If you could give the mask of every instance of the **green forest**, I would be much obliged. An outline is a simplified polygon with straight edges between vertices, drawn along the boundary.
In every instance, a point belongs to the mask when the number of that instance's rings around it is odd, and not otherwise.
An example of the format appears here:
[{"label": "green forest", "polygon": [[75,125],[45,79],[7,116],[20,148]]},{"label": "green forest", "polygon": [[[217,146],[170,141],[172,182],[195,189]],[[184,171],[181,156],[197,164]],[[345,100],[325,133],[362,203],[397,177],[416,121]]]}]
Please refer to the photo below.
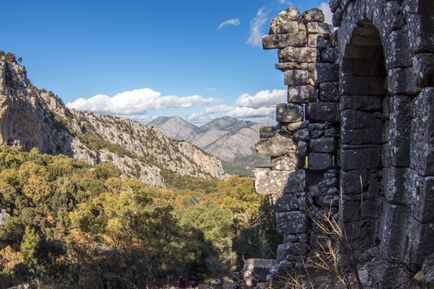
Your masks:
[{"label": "green forest", "polygon": [[22,283],[28,283],[37,288],[106,288],[104,284],[109,277],[118,279],[141,288],[156,286],[173,282],[182,274],[194,274],[203,279],[218,276],[240,269],[244,258],[256,257],[267,258],[273,256],[280,237],[275,231],[275,221],[273,209],[267,198],[255,194],[252,179],[233,176],[224,181],[189,177],[181,177],[170,171],[163,172],[167,184],[166,188],[149,187],[140,180],[123,176],[111,163],[92,165],[61,155],[54,156],[40,153],[35,149],[27,152],[18,147],[0,146],[0,207],[2,211],[0,221],[0,288],[5,288]]}]

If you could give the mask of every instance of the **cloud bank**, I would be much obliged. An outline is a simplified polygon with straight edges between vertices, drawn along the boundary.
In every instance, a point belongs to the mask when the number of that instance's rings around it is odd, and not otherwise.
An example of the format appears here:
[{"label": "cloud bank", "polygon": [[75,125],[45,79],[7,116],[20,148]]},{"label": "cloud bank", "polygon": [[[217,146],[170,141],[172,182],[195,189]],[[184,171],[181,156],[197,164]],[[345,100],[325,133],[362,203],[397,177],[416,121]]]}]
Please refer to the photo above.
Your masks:
[{"label": "cloud bank", "polygon": [[144,114],[152,110],[156,110],[172,108],[187,108],[214,103],[216,100],[213,98],[205,98],[199,95],[185,96],[164,96],[159,92],[149,88],[142,88],[123,92],[110,97],[110,96],[102,94],[94,96],[88,99],[80,98],[72,102],[67,104],[67,107],[83,111],[87,111],[96,113],[128,116],[133,115]]},{"label": "cloud bank", "polygon": [[222,30],[224,27],[229,26],[239,26],[241,24],[240,19],[236,18],[232,18],[234,19],[229,19],[219,24],[218,29],[218,30]]}]

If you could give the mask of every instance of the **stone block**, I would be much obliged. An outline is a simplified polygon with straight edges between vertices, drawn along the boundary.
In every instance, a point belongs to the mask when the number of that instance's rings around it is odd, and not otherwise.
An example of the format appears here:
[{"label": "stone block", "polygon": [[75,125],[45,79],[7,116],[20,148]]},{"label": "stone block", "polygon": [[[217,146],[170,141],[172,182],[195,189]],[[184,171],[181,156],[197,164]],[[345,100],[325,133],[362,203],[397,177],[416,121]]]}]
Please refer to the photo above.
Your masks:
[{"label": "stone block", "polygon": [[355,223],[361,221],[360,208],[360,202],[358,201],[353,201],[343,200],[341,205],[340,208],[340,219],[344,224],[351,223]]},{"label": "stone block", "polygon": [[434,88],[426,88],[421,93],[414,101],[412,115],[414,118],[411,124],[410,153],[410,166],[416,170],[418,174],[423,176],[434,175],[434,152],[432,148],[434,144],[434,137],[433,133],[434,129]]},{"label": "stone block", "polygon": [[411,213],[413,217],[420,221],[424,223],[434,223],[434,212],[432,204],[434,204],[434,177],[424,177],[420,176],[413,171],[409,171],[406,176],[407,176],[407,181],[405,184],[405,189],[403,188],[408,195],[408,203],[411,204]]},{"label": "stone block", "polygon": [[306,48],[290,47],[286,47],[288,48],[281,49],[278,54],[279,60],[279,62],[290,62],[311,63],[316,63],[317,61],[317,50],[314,48],[304,47]]},{"label": "stone block", "polygon": [[382,135],[383,135],[383,129],[381,126],[379,127],[360,129],[343,129],[341,132],[341,144],[346,145],[371,145],[369,144],[375,145],[379,145],[384,143]]},{"label": "stone block", "polygon": [[319,205],[325,208],[329,208],[332,207],[337,208],[339,205],[339,196],[335,195],[323,195],[325,196],[320,196],[317,201],[318,201]]},{"label": "stone block", "polygon": [[299,122],[289,123],[286,127],[288,131],[293,132],[299,129],[303,126],[304,122],[300,121]]},{"label": "stone block", "polygon": [[416,85],[416,75],[412,68],[398,68],[394,69],[390,69],[388,72],[388,85],[389,93],[394,95],[398,94],[415,95],[420,91]]},{"label": "stone block", "polygon": [[310,71],[314,71],[316,66],[316,63],[307,63],[289,62],[282,62],[284,63],[279,63],[275,65],[276,69],[283,71],[283,72],[287,70],[294,69],[305,70]]},{"label": "stone block", "polygon": [[308,84],[309,72],[306,70],[292,69],[294,70],[288,70],[284,72],[285,82],[284,80],[285,85],[294,86],[303,86]]},{"label": "stone block", "polygon": [[409,219],[410,223],[406,232],[407,238],[406,238],[409,242],[407,248],[405,261],[413,265],[418,265],[422,264],[424,258],[434,252],[434,224],[432,223],[424,224],[415,219],[410,217]]},{"label": "stone block", "polygon": [[370,148],[350,149],[342,149],[340,153],[340,158],[341,166],[343,170],[349,170],[370,169],[379,168],[381,165],[381,151],[382,153],[381,147],[374,147]]},{"label": "stone block", "polygon": [[390,158],[392,166],[407,167],[409,164],[410,138],[411,122],[411,104],[413,97],[398,95],[392,97],[390,104],[391,104],[390,119],[388,129],[388,135],[389,145],[391,149],[390,152]]},{"label": "stone block", "polygon": [[304,111],[303,106],[295,104],[288,104],[282,103],[277,105],[276,112],[276,119],[278,122],[285,123],[291,123],[303,121],[304,115]]},{"label": "stone block", "polygon": [[362,193],[366,190],[368,182],[368,175],[367,170],[356,170],[352,171],[341,171],[340,186],[343,195],[357,195]]},{"label": "stone block", "polygon": [[334,167],[334,159],[333,155],[324,153],[310,153],[308,157],[308,168],[311,170],[325,170],[330,169]]},{"label": "stone block", "polygon": [[383,174],[382,181],[386,200],[391,204],[403,205],[409,202],[406,196],[405,183],[405,179],[406,169],[404,168],[390,167],[392,168],[383,168]]},{"label": "stone block", "polygon": [[258,168],[254,170],[255,178],[255,189],[258,194],[265,195],[275,195],[280,196],[286,193],[290,193],[303,192],[305,185],[305,173],[303,170],[291,171],[275,171],[265,168]]},{"label": "stone block", "polygon": [[296,149],[296,145],[292,139],[281,135],[282,134],[276,134],[271,137],[266,139],[260,139],[256,145],[256,150],[260,156],[276,157],[281,156],[291,153],[294,153]]},{"label": "stone block", "polygon": [[330,44],[329,36],[325,36],[320,34],[309,34],[308,37],[308,47],[315,48],[323,49],[328,47]]},{"label": "stone block", "polygon": [[404,0],[404,10],[409,13],[413,14],[432,15],[434,14],[434,2],[431,0]]},{"label": "stone block", "polygon": [[319,84],[319,99],[324,102],[338,102],[339,100],[338,82],[324,82]]},{"label": "stone block", "polygon": [[434,52],[434,40],[433,31],[432,27],[434,27],[434,15],[428,15],[408,14],[408,35],[410,47],[415,53],[422,52]]},{"label": "stone block", "polygon": [[310,22],[306,24],[307,32],[309,34],[317,34],[328,35],[332,35],[334,31],[333,27],[329,24],[326,23]]},{"label": "stone block", "polygon": [[377,52],[379,53],[368,57],[362,58],[344,58],[341,64],[342,71],[344,76],[365,77],[384,77],[385,75],[384,65],[384,61],[382,57],[382,52]]},{"label": "stone block", "polygon": [[355,95],[343,95],[340,99],[340,109],[343,110],[350,109],[354,110],[367,111],[381,111],[382,109],[382,98],[377,96],[371,96],[363,95],[359,96]]},{"label": "stone block", "polygon": [[306,255],[308,251],[308,247],[307,244],[303,243],[286,243],[285,249],[286,255],[295,256],[302,256]]},{"label": "stone block", "polygon": [[272,157],[271,160],[272,169],[275,170],[291,171],[297,169],[298,162],[296,156],[295,158],[295,154],[290,154],[292,155],[286,156]]},{"label": "stone block", "polygon": [[314,100],[314,88],[311,86],[303,85],[305,86],[294,86],[288,87],[288,102],[297,103],[303,103],[308,102],[312,100]]},{"label": "stone block", "polygon": [[316,68],[317,70],[317,81],[318,83],[329,82],[337,82],[339,79],[339,67],[337,64],[327,63],[318,63]]},{"label": "stone block", "polygon": [[416,76],[416,84],[417,88],[428,87],[434,87],[434,54],[428,53],[421,53],[423,54],[418,54],[414,56],[412,62],[413,66]]},{"label": "stone block", "polygon": [[276,18],[272,20],[270,31],[270,34],[276,34],[293,33],[297,33],[302,31],[306,31],[305,25],[303,23],[299,23],[297,18],[294,18],[293,21],[288,21],[286,18],[285,20]]},{"label": "stone block", "polygon": [[305,33],[294,32],[296,33],[275,34],[264,36],[262,39],[263,48],[266,49],[270,49],[290,47],[304,47],[307,43],[307,38]]},{"label": "stone block", "polygon": [[336,51],[334,47],[329,47],[327,48],[322,50],[321,53],[321,60],[322,62],[335,63],[337,60],[337,55]]},{"label": "stone block", "polygon": [[341,82],[340,89],[341,95],[369,95],[382,96],[386,95],[385,81],[385,77],[379,77],[361,76],[363,77],[355,76],[344,76],[341,78]]},{"label": "stone block", "polygon": [[339,110],[339,106],[337,103],[329,102],[317,102],[313,103],[308,103],[307,105],[306,112],[306,116],[309,120],[316,121],[340,122]]},{"label": "stone block", "polygon": [[408,208],[404,206],[395,205],[386,203],[384,206],[384,212],[382,216],[380,227],[381,249],[380,251],[385,258],[390,259],[397,259],[402,260],[404,256],[405,252],[405,248],[406,236],[405,228],[407,224],[408,214]]},{"label": "stone block", "polygon": [[324,137],[322,138],[316,139],[312,139],[309,144],[310,148],[310,151],[315,152],[326,153],[330,153],[335,152],[336,148],[335,138],[331,137]]},{"label": "stone block", "polygon": [[308,141],[310,138],[310,133],[308,129],[306,128],[305,128],[298,130],[295,134],[294,132],[294,137],[299,141]]},{"label": "stone block", "polygon": [[301,15],[300,18],[303,22],[324,22],[325,19],[322,10],[317,8],[312,9],[308,10]]},{"label": "stone block", "polygon": [[305,209],[306,205],[306,198],[304,197],[298,197],[294,194],[286,194],[279,197],[279,198],[276,203],[276,208],[278,212],[303,211]]},{"label": "stone block", "polygon": [[308,150],[308,143],[305,141],[299,141],[297,145],[297,154],[300,158],[304,158],[307,154]]},{"label": "stone block", "polygon": [[351,129],[359,129],[376,128],[383,127],[382,115],[369,112],[365,112],[353,110],[343,110],[341,113],[341,118],[342,130]]},{"label": "stone block", "polygon": [[307,232],[308,226],[308,216],[303,212],[297,211],[292,212],[280,212],[276,213],[276,218],[277,228],[279,232],[289,234],[296,234],[303,233]]},{"label": "stone block", "polygon": [[409,67],[411,64],[409,53],[408,31],[405,28],[400,30],[396,30],[391,32],[388,38],[388,41],[385,42],[385,51],[387,51],[386,56],[386,64],[389,69],[394,68],[402,68]]}]

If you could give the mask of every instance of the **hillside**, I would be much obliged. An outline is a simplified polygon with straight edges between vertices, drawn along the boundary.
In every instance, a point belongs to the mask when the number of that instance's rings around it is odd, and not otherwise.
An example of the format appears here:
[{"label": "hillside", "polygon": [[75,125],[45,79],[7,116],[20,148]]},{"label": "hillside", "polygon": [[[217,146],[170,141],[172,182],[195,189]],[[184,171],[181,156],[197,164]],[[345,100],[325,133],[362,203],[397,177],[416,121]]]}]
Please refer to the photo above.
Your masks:
[{"label": "hillside", "polygon": [[187,142],[170,139],[153,127],[117,117],[76,111],[66,107],[60,99],[52,93],[36,88],[27,77],[25,68],[17,63],[11,54],[5,55],[1,54],[0,62],[0,144],[19,145],[29,151],[33,146],[44,152],[55,154],[65,154],[89,163],[112,162],[126,175],[137,177],[149,184],[155,186],[165,186],[165,181],[163,175],[173,173],[183,176],[210,177],[223,179],[225,175],[220,160]]},{"label": "hillside", "polygon": [[235,173],[243,175],[251,175],[251,171],[255,166],[259,166],[267,164],[267,160],[261,157],[256,154],[255,145],[259,139],[259,128],[263,125],[249,121],[239,120],[232,117],[224,117],[213,120],[199,127],[194,125],[179,117],[176,116],[172,117],[161,117],[157,118],[148,124],[160,129],[166,135],[171,138],[178,139],[187,140],[222,160],[226,171],[230,173]]}]

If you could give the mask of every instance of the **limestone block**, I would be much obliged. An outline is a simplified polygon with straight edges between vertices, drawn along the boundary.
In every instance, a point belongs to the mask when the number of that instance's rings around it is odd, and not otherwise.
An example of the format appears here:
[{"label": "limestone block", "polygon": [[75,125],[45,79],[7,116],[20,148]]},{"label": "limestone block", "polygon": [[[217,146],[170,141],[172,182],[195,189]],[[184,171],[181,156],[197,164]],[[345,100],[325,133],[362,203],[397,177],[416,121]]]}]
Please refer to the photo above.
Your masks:
[{"label": "limestone block", "polygon": [[302,47],[306,45],[307,44],[307,40],[306,35],[305,33],[295,32],[297,33],[274,34],[268,35],[263,37],[262,39],[263,47],[264,49],[268,49],[283,48],[291,46],[292,47]]},{"label": "limestone block", "polygon": [[332,137],[324,137],[322,138],[314,139],[310,140],[309,147],[310,145],[310,151],[314,152],[327,153],[331,153],[335,151],[336,149],[335,139]]},{"label": "limestone block", "polygon": [[406,262],[414,264],[422,264],[424,258],[434,252],[434,224],[432,223],[425,224],[421,223],[415,218],[410,217],[409,220],[410,223],[407,230],[406,234],[408,237],[409,243],[407,247],[408,249],[406,253]]},{"label": "limestone block", "polygon": [[299,141],[297,145],[297,155],[302,158],[306,156],[308,151],[308,143],[305,141]]},{"label": "limestone block", "polygon": [[399,68],[394,69],[390,69],[388,72],[388,85],[389,93],[393,94],[397,94],[416,95],[420,91],[416,85],[416,75],[412,68],[404,68],[406,69]]},{"label": "limestone block", "polygon": [[270,272],[271,268],[276,265],[276,260],[272,259],[246,259],[242,271],[243,277],[245,281],[247,286],[253,286],[255,282],[265,282],[267,276]]},{"label": "limestone block", "polygon": [[300,121],[298,122],[290,123],[286,126],[288,131],[293,132],[294,132],[299,129],[304,125],[304,122]]},{"label": "limestone block", "polygon": [[271,160],[272,169],[275,170],[282,170],[287,171],[296,170],[298,162],[294,154],[289,156],[272,157]]},{"label": "limestone block", "polygon": [[434,25],[434,15],[427,15],[409,14],[408,17],[408,35],[409,39],[410,47],[414,52],[434,52],[434,32],[432,28]]},{"label": "limestone block", "polygon": [[255,178],[255,189],[258,194],[265,195],[275,195],[280,196],[285,193],[300,192],[304,190],[305,177],[305,173],[301,170],[295,171],[274,171],[267,168],[258,168],[254,170]]},{"label": "limestone block", "polygon": [[308,251],[308,247],[307,244],[303,243],[286,243],[285,246],[285,254],[291,256],[302,256],[306,255]]},{"label": "limestone block", "polygon": [[321,60],[322,62],[335,63],[337,60],[337,55],[336,51],[334,47],[329,47],[327,48],[322,50],[321,53]]},{"label": "limestone block", "polygon": [[423,177],[411,170],[406,173],[407,181],[405,184],[405,190],[403,187],[404,193],[408,194],[407,198],[410,205],[411,203],[411,214],[418,220],[424,223],[434,223],[434,211],[432,205],[434,202],[434,177]]},{"label": "limestone block", "polygon": [[316,121],[321,121],[338,122],[340,121],[339,110],[339,106],[337,103],[327,102],[316,102],[314,103],[308,103],[306,109],[306,116],[309,120]]},{"label": "limestone block", "polygon": [[327,36],[320,34],[309,34],[308,37],[308,47],[312,48],[316,48],[323,49],[327,48],[330,44],[329,36]]},{"label": "limestone block", "polygon": [[289,62],[310,63],[315,63],[317,60],[317,51],[315,48],[303,47],[305,48],[293,47],[288,47],[283,49],[282,49],[278,52],[279,62]]},{"label": "limestone block", "polygon": [[298,122],[303,120],[304,114],[303,108],[301,105],[293,104],[288,104],[282,103],[277,105],[276,114],[276,120],[279,122],[285,123],[289,123]]},{"label": "limestone block", "polygon": [[417,88],[426,87],[434,87],[434,54],[428,53],[421,53],[423,54],[418,54],[414,56],[412,61],[414,70],[416,74],[416,84]]},{"label": "limestone block", "polygon": [[382,153],[381,147],[374,147],[370,148],[350,149],[342,149],[340,153],[340,158],[341,166],[343,170],[349,170],[368,169],[379,168],[381,165],[381,151]]},{"label": "limestone block", "polygon": [[338,82],[324,82],[319,84],[319,99],[324,102],[335,102],[339,101],[339,99]]},{"label": "limestone block", "polygon": [[338,7],[334,13],[333,12],[332,20],[333,26],[338,27],[340,26],[342,21],[343,17],[345,11],[343,9],[339,8]]},{"label": "limestone block", "polygon": [[307,70],[291,69],[284,72],[285,80],[285,85],[294,86],[302,86],[307,84],[308,83],[309,73]]},{"label": "limestone block", "polygon": [[408,203],[408,199],[406,195],[405,185],[404,187],[405,181],[406,169],[404,168],[390,167],[392,168],[383,168],[383,174],[382,181],[384,189],[384,193],[386,200],[390,203],[399,205],[403,205]]},{"label": "limestone block", "polygon": [[296,148],[294,141],[290,138],[283,136],[280,134],[276,134],[271,137],[266,139],[260,139],[256,145],[256,150],[260,156],[276,157],[281,156],[295,152]]},{"label": "limestone block", "polygon": [[433,15],[434,13],[434,2],[430,0],[404,0],[404,10],[409,13],[414,14]]},{"label": "limestone block", "polygon": [[375,96],[368,96],[364,95],[360,96],[354,95],[345,95],[340,97],[340,109],[343,110],[350,109],[354,110],[367,111],[381,111],[383,106],[381,97]]},{"label": "limestone block", "polygon": [[381,224],[380,228],[381,248],[381,252],[384,257],[389,258],[403,259],[405,251],[406,235],[405,228],[408,217],[409,212],[407,207],[398,205],[390,204],[386,203],[384,206],[384,212],[382,216]]},{"label": "limestone block", "polygon": [[383,121],[380,115],[369,112],[365,112],[354,110],[343,110],[341,113],[342,130],[351,129],[356,129],[377,128],[383,126]]},{"label": "limestone block", "polygon": [[316,64],[314,63],[307,63],[289,62],[283,62],[275,65],[276,69],[283,71],[283,72],[290,69],[297,69],[310,71],[314,71],[316,66]]},{"label": "limestone block", "polygon": [[302,211],[305,209],[306,203],[306,198],[304,197],[298,197],[294,194],[285,194],[278,199],[276,203],[276,208],[278,212]]},{"label": "limestone block", "polygon": [[413,107],[412,115],[414,118],[411,123],[411,133],[412,137],[410,139],[410,167],[414,168],[421,176],[434,175],[434,152],[432,149],[434,141],[432,137],[432,133],[434,130],[434,88],[425,88],[415,100]]},{"label": "limestone block", "polygon": [[321,9],[315,8],[313,9],[311,9],[303,13],[300,17],[301,20],[305,22],[324,22],[325,18],[324,19],[324,14]]},{"label": "limestone block", "polygon": [[310,22],[306,24],[306,26],[308,34],[317,34],[328,35],[332,35],[334,31],[332,26],[330,24],[324,23]]},{"label": "limestone block", "polygon": [[379,145],[385,143],[382,136],[383,132],[383,128],[380,126],[378,127],[358,129],[345,129],[341,131],[341,144],[346,145],[363,145],[374,144]]},{"label": "limestone block", "polygon": [[339,206],[339,196],[335,195],[323,195],[325,196],[320,196],[317,200],[320,206],[327,208],[333,207],[336,208]]},{"label": "limestone block", "polygon": [[333,155],[324,153],[310,153],[308,157],[308,168],[311,170],[325,170],[330,169],[334,167],[334,160]]},{"label": "limestone block", "polygon": [[329,82],[337,82],[339,79],[339,67],[337,64],[327,63],[318,63],[316,68],[317,70],[317,81],[318,83]]},{"label": "limestone block", "polygon": [[276,213],[276,217],[277,227],[278,231],[283,233],[294,234],[303,233],[307,232],[307,227],[308,217],[305,212],[296,211],[294,212],[280,212]]},{"label": "limestone block", "polygon": [[299,130],[294,134],[294,136],[298,141],[308,141],[310,138],[310,133],[308,129],[307,128],[304,128]]},{"label": "limestone block", "polygon": [[362,193],[367,187],[367,180],[368,176],[367,174],[367,170],[359,170],[347,171],[341,170],[340,186],[343,195],[357,195]]},{"label": "limestone block", "polygon": [[388,133],[391,161],[392,166],[407,167],[409,164],[410,136],[411,124],[411,118],[410,109],[413,98],[409,96],[398,95],[391,98],[391,108],[389,125],[388,129]]},{"label": "limestone block", "polygon": [[385,45],[384,50],[388,52],[385,54],[386,58],[386,64],[389,69],[394,68],[400,68],[409,67],[411,64],[411,59],[409,56],[409,47],[408,32],[405,28],[400,30],[396,30],[391,32],[389,36],[388,41],[385,41]]},{"label": "limestone block", "polygon": [[304,86],[292,86],[288,87],[288,102],[299,103],[304,103],[309,101],[314,100],[314,89],[312,86],[308,85],[302,85]]}]

